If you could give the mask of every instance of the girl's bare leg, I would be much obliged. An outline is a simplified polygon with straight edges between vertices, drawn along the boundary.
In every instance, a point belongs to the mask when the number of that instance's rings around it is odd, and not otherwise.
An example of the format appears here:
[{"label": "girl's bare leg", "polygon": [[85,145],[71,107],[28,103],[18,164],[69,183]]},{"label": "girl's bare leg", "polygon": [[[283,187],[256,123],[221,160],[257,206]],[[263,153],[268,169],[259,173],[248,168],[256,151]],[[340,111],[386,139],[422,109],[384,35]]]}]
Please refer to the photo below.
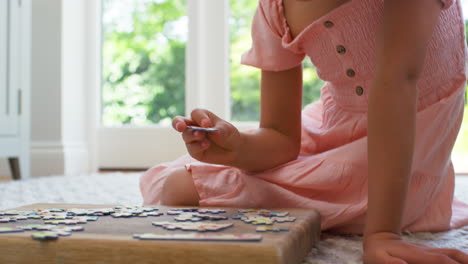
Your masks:
[{"label": "girl's bare leg", "polygon": [[191,173],[187,171],[185,167],[180,167],[182,168],[175,169],[169,174],[163,186],[161,198],[161,204],[169,206],[198,206],[200,198],[196,189],[194,183]]}]

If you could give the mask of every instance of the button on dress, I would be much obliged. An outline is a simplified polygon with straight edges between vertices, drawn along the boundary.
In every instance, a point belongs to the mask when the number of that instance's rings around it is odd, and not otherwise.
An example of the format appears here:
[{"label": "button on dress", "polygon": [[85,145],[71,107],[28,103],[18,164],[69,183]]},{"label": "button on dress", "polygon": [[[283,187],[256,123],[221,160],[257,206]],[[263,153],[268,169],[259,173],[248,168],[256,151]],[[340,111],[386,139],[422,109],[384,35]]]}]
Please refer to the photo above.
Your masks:
[{"label": "button on dress", "polygon": [[[305,28],[296,38],[292,38],[284,14],[282,0],[260,0],[254,19],[252,30],[253,46],[242,58],[242,63],[270,71],[282,71],[298,66],[307,55],[316,67],[319,77],[325,81],[319,100],[308,105],[302,110],[302,133],[301,150],[298,159],[265,171],[253,173],[230,167],[199,162],[186,155],[174,161],[153,167],[142,176],[140,185],[145,204],[156,204],[160,202],[162,186],[171,169],[185,166],[191,173],[200,198],[200,206],[216,206],[280,208],[314,208],[320,212],[322,219],[322,230],[334,229],[352,233],[359,233],[363,231],[367,206],[368,173],[367,168],[367,118],[368,94],[375,72],[376,34],[383,17],[383,0],[351,0],[334,9]],[[454,199],[454,169],[450,158],[450,154],[461,124],[464,106],[464,92],[466,81],[466,48],[460,0],[430,0],[441,2],[442,11],[428,48],[424,67],[417,85],[418,91],[415,152],[403,221],[403,231],[441,231],[468,225],[468,206]]]}]

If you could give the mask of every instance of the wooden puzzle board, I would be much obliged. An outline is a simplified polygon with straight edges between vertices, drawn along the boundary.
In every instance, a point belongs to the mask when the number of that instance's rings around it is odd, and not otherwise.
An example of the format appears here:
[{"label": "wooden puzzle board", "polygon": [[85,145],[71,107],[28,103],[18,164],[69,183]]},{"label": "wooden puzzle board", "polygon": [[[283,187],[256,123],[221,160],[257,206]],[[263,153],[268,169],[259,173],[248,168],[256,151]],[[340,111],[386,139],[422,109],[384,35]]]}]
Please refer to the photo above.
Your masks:
[{"label": "wooden puzzle board", "polygon": [[[49,241],[39,241],[31,239],[32,231],[17,233],[0,234],[0,263],[159,263],[168,264],[191,263],[197,264],[214,263],[231,264],[248,263],[262,264],[283,263],[301,263],[319,239],[320,231],[320,218],[318,212],[313,210],[293,209],[276,209],[271,211],[288,211],[290,215],[298,219],[293,223],[275,223],[275,226],[290,228],[288,232],[268,232],[260,233],[254,232],[257,226],[230,219],[233,215],[237,215],[237,209],[231,208],[224,208],[229,219],[219,223],[227,222],[234,223],[234,227],[221,231],[224,234],[254,233],[263,235],[262,242],[220,242],[198,241],[146,241],[134,239],[133,234],[152,233],[158,234],[177,233],[184,233],[188,231],[169,231],[152,225],[152,221],[174,221],[174,216],[167,215],[156,217],[150,217],[114,218],[110,216],[101,216],[98,221],[80,225],[86,229],[82,232],[75,232],[69,237],[61,237],[57,240]],[[35,204],[13,209],[14,210],[32,210],[40,208],[81,208],[85,209],[115,207],[111,205],[53,204]],[[10,227],[31,224],[43,224],[44,220],[25,220],[11,223],[1,223],[0,227]],[[160,206],[158,211],[165,212],[172,208]]]}]

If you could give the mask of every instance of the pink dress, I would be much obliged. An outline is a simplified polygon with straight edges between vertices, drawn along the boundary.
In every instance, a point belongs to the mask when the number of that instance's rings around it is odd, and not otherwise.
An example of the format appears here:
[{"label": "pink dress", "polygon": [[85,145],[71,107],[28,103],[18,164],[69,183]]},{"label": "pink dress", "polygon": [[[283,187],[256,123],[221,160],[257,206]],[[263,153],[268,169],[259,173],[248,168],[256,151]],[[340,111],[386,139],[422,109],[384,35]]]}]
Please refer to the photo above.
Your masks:
[{"label": "pink dress", "polygon": [[[173,162],[154,166],[141,177],[141,191],[146,205],[159,203],[162,185],[171,168],[185,167],[191,172],[200,198],[200,206],[226,206],[250,208],[313,208],[318,210],[322,217],[322,229],[339,229],[348,232],[363,232],[367,207],[367,115],[368,93],[373,77],[377,27],[383,16],[383,0],[351,0],[333,10],[310,25],[293,40],[284,16],[282,0],[260,0],[252,28],[253,46],[242,58],[242,63],[275,72],[298,66],[306,55],[310,57],[321,79],[325,81],[320,100],[305,107],[302,114],[302,142],[300,156],[295,160],[263,172],[251,173],[232,167],[202,163],[186,155]],[[450,156],[462,119],[464,104],[466,47],[464,27],[459,0],[442,0],[441,6],[443,10],[429,46],[425,66],[417,87],[419,91],[414,163],[403,222],[404,231],[440,231],[468,225],[468,206],[453,199],[454,171]]]}]

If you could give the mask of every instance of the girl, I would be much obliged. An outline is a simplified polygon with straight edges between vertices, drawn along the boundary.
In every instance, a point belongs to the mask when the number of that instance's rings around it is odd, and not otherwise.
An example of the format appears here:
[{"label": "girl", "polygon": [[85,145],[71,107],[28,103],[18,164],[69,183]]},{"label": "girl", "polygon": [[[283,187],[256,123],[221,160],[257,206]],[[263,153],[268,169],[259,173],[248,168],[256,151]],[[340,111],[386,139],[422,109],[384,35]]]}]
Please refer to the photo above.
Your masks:
[{"label": "girl", "polygon": [[[453,200],[454,176],[450,155],[462,118],[464,100],[466,47],[460,0],[260,0],[252,28],[253,48],[242,57],[242,63],[262,69],[261,96],[261,117],[259,129],[249,133],[241,133],[232,125],[204,109],[195,109],[189,118],[175,117],[173,127],[181,133],[190,155],[150,169],[141,179],[141,190],[146,204],[221,206],[275,208],[315,208],[322,214],[322,229],[342,233],[364,233],[364,262],[369,263],[468,263],[468,255],[456,250],[429,248],[400,240],[401,231],[441,231],[468,225],[468,206]],[[311,58],[325,84],[319,101],[308,105],[301,113],[302,61],[306,55]],[[187,130],[188,125],[217,128],[219,132],[211,133]]]}]

